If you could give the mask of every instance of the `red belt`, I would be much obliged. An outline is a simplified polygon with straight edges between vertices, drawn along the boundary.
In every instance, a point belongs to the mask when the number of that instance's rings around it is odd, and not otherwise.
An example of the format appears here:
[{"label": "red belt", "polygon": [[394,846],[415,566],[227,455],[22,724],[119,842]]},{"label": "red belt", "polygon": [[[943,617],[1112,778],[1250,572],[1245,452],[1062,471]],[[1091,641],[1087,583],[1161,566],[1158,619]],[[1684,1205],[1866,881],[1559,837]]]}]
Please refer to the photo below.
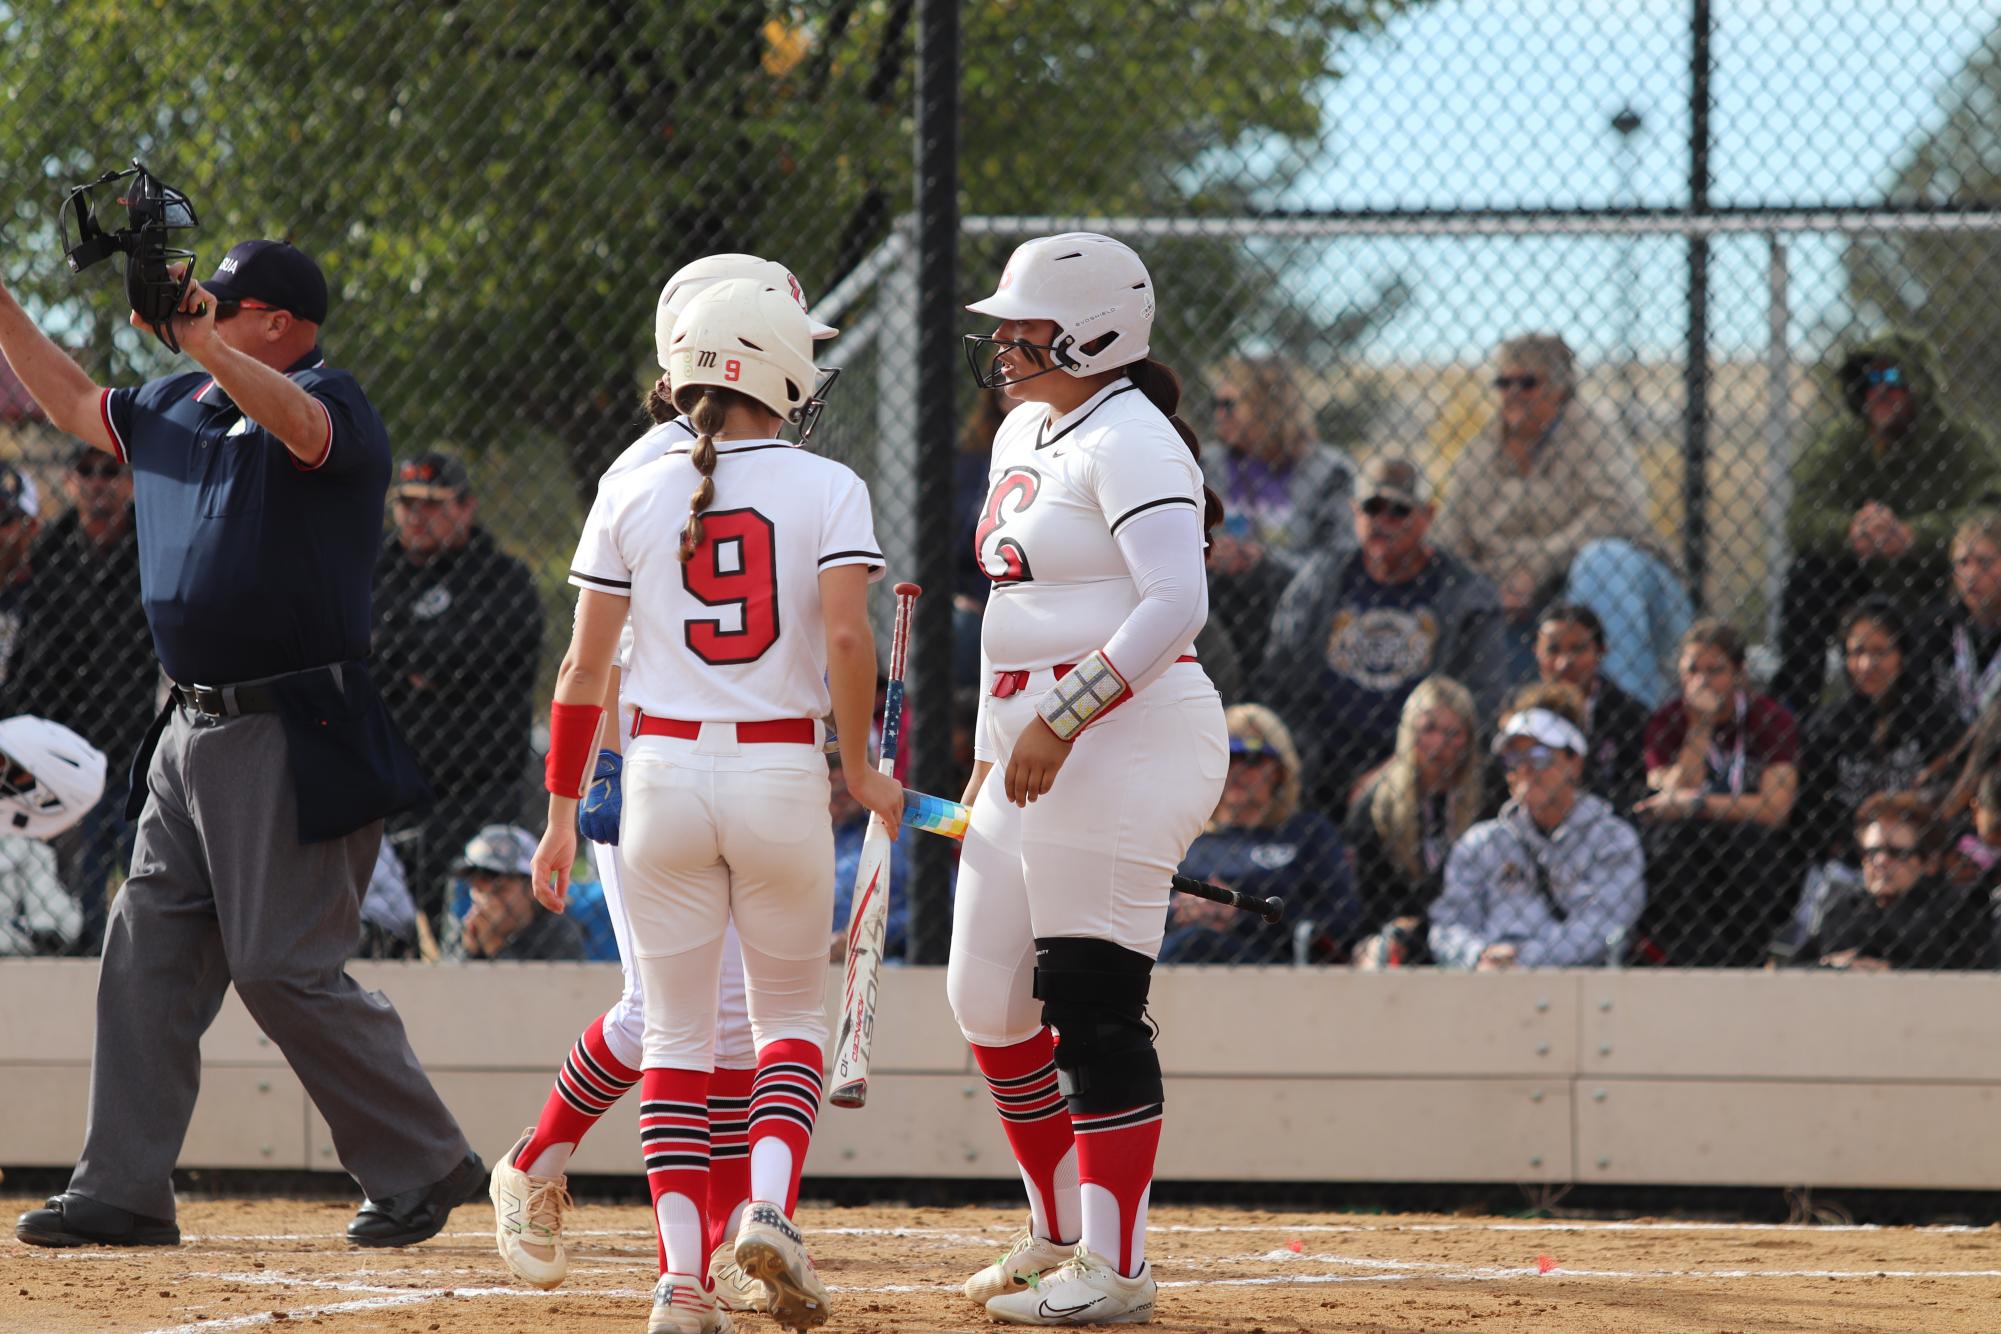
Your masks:
[{"label": "red belt", "polygon": [[[991,693],[995,698],[1008,698],[1025,689],[1031,670],[996,670]],[[1059,681],[1075,669],[1076,663],[1060,663],[1050,669]],[[1194,654],[1177,656],[1176,663],[1198,661]]]},{"label": "red belt", "polygon": [[[737,743],[771,743],[814,744],[817,739],[814,721],[805,718],[712,724],[719,727],[732,728]],[[636,710],[632,735],[661,735],[687,740],[699,739],[703,724],[699,722],[652,716]]]}]

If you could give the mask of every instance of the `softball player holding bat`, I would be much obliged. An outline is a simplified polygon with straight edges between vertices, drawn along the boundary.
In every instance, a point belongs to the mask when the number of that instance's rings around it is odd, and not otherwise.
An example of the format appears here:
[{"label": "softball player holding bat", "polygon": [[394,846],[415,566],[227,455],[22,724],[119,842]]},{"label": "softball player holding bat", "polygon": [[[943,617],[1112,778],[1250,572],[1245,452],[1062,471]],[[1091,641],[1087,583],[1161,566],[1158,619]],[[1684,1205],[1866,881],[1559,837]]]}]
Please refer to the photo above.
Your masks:
[{"label": "softball player holding bat", "polygon": [[[620,638],[605,706],[615,723],[607,729],[578,827],[590,839],[620,955],[625,985],[617,1002],[583,1031],[560,1070],[538,1120],[497,1163],[490,1180],[499,1255],[521,1281],[546,1290],[561,1285],[569,1265],[561,1229],[569,1201],[565,1168],[579,1142],[603,1114],[642,1078],[643,993],[621,895],[622,877],[618,839],[622,758],[618,742],[631,726],[631,705],[620,688],[629,661],[632,634],[629,618]],[[751,1310],[763,1305],[761,1285],[752,1284],[733,1261],[730,1244],[750,1190],[747,1120],[756,1066],[739,946],[733,925],[725,929],[713,1071],[708,1097],[712,1132],[708,1211],[709,1276],[726,1310]],[[662,374],[645,401],[655,425],[621,453],[604,475],[599,487],[691,445],[697,432],[673,404],[668,362],[673,329],[682,310],[699,292],[730,278],[756,279],[793,295],[804,310],[804,296],[792,273],[772,261],[745,254],[716,254],[691,262],[675,272],[662,289],[655,313],[656,355]],[[838,330],[807,316],[814,340],[832,338]]]},{"label": "softball player holding bat", "polygon": [[1152,1318],[1155,1282],[1143,1256],[1146,1209],[1161,1126],[1163,1082],[1145,1007],[1175,868],[1217,804],[1228,766],[1227,735],[1219,696],[1189,649],[1207,614],[1203,535],[1222,507],[1203,487],[1192,434],[1175,418],[1179,379],[1147,354],[1156,298],[1146,267],[1129,247],[1102,234],[1072,233],[1029,241],[1014,252],[994,294],[968,308],[1001,321],[992,337],[968,337],[968,353],[982,387],[1000,387],[1014,404],[995,438],[986,506],[975,533],[980,563],[995,584],[982,627],[984,681],[948,972],[950,1002],[988,1083],[1027,1187],[1031,1224],[1003,1256],[966,1283],[966,1294],[1002,1322],[1037,1325],[1144,1323]]},{"label": "softball player holding bat", "polygon": [[[537,895],[560,905],[576,849],[576,810],[599,729],[615,645],[629,608],[634,643],[623,690],[634,711],[623,769],[622,892],[644,1009],[640,1129],[664,1259],[648,1331],[708,1334],[733,1328],[704,1277],[711,1126],[708,1107],[724,929],[733,918],[740,937],[758,1065],[748,1112],[752,1194],[733,1247],[737,1264],[767,1285],[772,1316],[799,1330],[825,1322],[829,1301],[790,1216],[818,1108],[823,1070],[825,941],[832,910],[832,841],[821,719],[830,708],[845,737],[868,737],[876,664],[866,613],[866,585],[883,570],[865,485],[847,468],[775,439],[781,424],[805,415],[816,377],[808,320],[792,292],[759,280],[727,279],[694,296],[675,323],[667,359],[675,406],[687,414],[697,438],[599,489],[570,576],[584,591],[551,708],[548,825],[535,859]],[[871,765],[865,744],[849,744],[841,757],[851,791],[895,831],[901,815],[902,788]]]}]

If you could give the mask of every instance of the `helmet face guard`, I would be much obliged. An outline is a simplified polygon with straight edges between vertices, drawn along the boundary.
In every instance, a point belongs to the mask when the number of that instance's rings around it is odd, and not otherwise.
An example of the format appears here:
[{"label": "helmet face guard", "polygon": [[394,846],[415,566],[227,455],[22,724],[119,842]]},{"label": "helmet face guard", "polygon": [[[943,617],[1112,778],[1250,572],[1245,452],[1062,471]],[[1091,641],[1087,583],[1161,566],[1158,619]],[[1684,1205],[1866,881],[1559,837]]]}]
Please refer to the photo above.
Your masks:
[{"label": "helmet face guard", "polygon": [[[191,283],[196,253],[168,245],[171,233],[199,225],[194,208],[184,193],[156,179],[136,157],[128,170],[107,172],[96,180],[68,191],[58,215],[66,261],[76,274],[118,252],[127,255],[123,279],[130,306],[170,351],[180,351],[171,323]],[[91,195],[102,187],[129,181],[116,200],[128,209],[129,226],[109,231],[98,220]]]},{"label": "helmet face guard", "polygon": [[[1078,375],[1077,363],[1068,350],[1072,340],[1061,334],[1055,344],[1036,344],[1026,339],[1003,339],[988,335],[964,335],[964,347],[968,363],[977,384],[981,389],[998,389],[1021,383],[1061,370]],[[1019,350],[1030,354],[1031,359],[1044,367],[1030,374],[1009,378],[999,359],[1009,350]],[[980,362],[988,347],[992,349],[986,368],[982,369]]]},{"label": "helmet face guard", "polygon": [[803,445],[809,440],[818,421],[827,404],[827,399],[843,371],[837,367],[821,367],[821,379],[804,404],[791,415],[799,429],[798,442]]}]

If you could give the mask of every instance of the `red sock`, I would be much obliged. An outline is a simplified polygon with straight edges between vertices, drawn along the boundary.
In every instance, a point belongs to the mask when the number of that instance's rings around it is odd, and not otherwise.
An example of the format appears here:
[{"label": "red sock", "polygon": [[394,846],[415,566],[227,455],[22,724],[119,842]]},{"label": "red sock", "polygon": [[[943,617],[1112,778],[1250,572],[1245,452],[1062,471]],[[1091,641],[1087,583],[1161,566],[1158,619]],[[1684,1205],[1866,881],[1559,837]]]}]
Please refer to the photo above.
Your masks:
[{"label": "red sock", "polygon": [[549,1147],[559,1144],[576,1145],[609,1108],[642,1077],[640,1072],[622,1064],[611,1053],[603,1038],[603,1015],[586,1027],[562,1067],[541,1112],[537,1126],[514,1160],[514,1165],[526,1169]]},{"label": "red sock", "polygon": [[990,1091],[1029,1194],[1033,1231],[1046,1239],[1067,1245],[1077,1241],[1077,1168],[1072,1153],[1075,1143],[1070,1116],[1059,1088],[1052,1032],[1046,1027],[1030,1038],[1008,1047],[973,1046],[973,1052]]},{"label": "red sock", "polygon": [[[805,1159],[815,1125],[823,1083],[823,1053],[819,1045],[800,1039],[779,1039],[760,1048],[749,1112],[748,1143],[752,1176],[752,1197],[781,1205],[788,1217],[794,1212]],[[791,1151],[786,1179],[760,1178],[756,1152],[761,1140],[777,1138]]]},{"label": "red sock", "polygon": [[708,1099],[712,1138],[708,1198],[708,1242],[711,1252],[729,1238],[731,1218],[750,1196],[749,1113],[757,1069],[717,1067],[711,1077]]},{"label": "red sock", "polygon": [[1147,1205],[1161,1131],[1162,1104],[1158,1103],[1109,1113],[1072,1113],[1082,1191],[1083,1241],[1091,1249],[1111,1262],[1123,1276],[1134,1277],[1143,1261]]},{"label": "red sock", "polygon": [[[662,1271],[705,1278],[709,1252],[702,1247],[707,1234],[705,1213],[708,1189],[710,1138],[707,1098],[710,1072],[650,1067],[643,1073],[640,1135],[662,1257]],[[661,1223],[663,1211],[674,1220],[669,1224]],[[661,1203],[670,1197],[666,1210]]]}]

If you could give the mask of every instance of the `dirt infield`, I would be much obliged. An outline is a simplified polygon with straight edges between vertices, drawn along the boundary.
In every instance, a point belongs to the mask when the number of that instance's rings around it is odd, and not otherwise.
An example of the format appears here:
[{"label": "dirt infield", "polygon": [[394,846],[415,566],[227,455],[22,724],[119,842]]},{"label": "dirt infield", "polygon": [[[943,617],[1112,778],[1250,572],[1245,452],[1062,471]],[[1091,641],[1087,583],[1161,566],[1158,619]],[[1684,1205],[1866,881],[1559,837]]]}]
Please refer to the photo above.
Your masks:
[{"label": "dirt infield", "polygon": [[[1664,1222],[1528,1222],[1477,1218],[1274,1213],[1165,1206],[1154,1213],[1149,1245],[1162,1286],[1158,1328],[1306,1334],[1340,1331],[1795,1331],[1993,1331],[2001,1327],[2001,1228],[1819,1228]],[[0,1332],[141,1331],[157,1334],[311,1326],[333,1332],[587,1334],[644,1330],[655,1245],[642,1206],[584,1206],[571,1218],[576,1257],[567,1286],[547,1295],[513,1283],[493,1254],[485,1206],[463,1207],[443,1236],[408,1251],[352,1251],[339,1238],[352,1204],[250,1199],[186,1201],[182,1207],[183,1245],[177,1249],[48,1251],[0,1241]],[[808,1208],[799,1217],[837,1302],[829,1330],[906,1332],[994,1328],[957,1293],[962,1277],[995,1254],[1018,1224],[1014,1214],[978,1208]],[[770,1320],[750,1315],[737,1323],[748,1334],[778,1330]],[[0,1198],[7,1219],[41,1201]]]}]

